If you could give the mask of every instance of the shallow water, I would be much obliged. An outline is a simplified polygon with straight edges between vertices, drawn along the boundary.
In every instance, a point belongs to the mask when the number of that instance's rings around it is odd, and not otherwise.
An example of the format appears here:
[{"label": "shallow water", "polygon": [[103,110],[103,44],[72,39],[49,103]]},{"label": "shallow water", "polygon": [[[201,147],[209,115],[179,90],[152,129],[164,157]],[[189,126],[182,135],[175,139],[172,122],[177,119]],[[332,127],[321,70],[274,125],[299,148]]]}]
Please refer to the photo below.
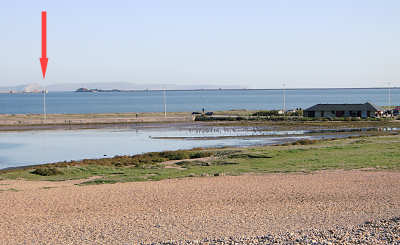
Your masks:
[{"label": "shallow water", "polygon": [[[271,135],[272,131],[263,132],[257,129],[251,128],[225,127],[208,128],[204,127],[160,127],[149,127],[138,126],[136,127],[95,129],[77,130],[46,130],[38,131],[0,132],[0,169],[14,167],[63,161],[76,160],[88,158],[94,158],[111,157],[117,155],[130,155],[155,151],[186,149],[197,147],[251,146],[252,145],[264,145],[296,140],[300,138],[309,138],[309,136],[255,138],[250,136],[263,134],[267,135]],[[304,133],[301,131],[275,131],[275,134],[299,134]],[[242,138],[236,138],[210,139],[205,137],[217,137],[220,136],[242,136]],[[157,139],[154,137],[184,137],[180,139]],[[193,140],[185,139],[185,137],[196,137],[201,139]]]},{"label": "shallow water", "polygon": [[54,130],[20,131],[12,132],[0,132],[0,169],[22,166],[92,158],[112,157],[118,155],[131,155],[149,152],[155,152],[168,150],[189,149],[197,147],[212,147],[269,145],[295,141],[301,139],[341,138],[367,131],[398,131],[398,128],[351,128],[307,130],[277,130],[264,126],[250,126],[246,127],[230,126],[216,126],[210,127],[206,125],[190,124],[146,124],[142,125],[128,125],[115,127],[96,129]]}]

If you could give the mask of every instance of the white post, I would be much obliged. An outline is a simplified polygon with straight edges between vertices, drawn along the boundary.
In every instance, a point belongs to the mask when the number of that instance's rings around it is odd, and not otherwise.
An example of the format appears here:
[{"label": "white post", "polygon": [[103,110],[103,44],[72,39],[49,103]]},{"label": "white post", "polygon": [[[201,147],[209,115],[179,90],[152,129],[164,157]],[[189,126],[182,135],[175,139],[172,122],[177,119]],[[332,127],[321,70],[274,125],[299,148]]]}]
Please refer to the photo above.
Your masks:
[{"label": "white post", "polygon": [[43,93],[43,116],[45,122],[46,120],[46,88],[44,88]]},{"label": "white post", "polygon": [[283,83],[283,112],[285,116],[286,106],[286,94],[285,87],[285,83]]},{"label": "white post", "polygon": [[163,94],[164,108],[164,116],[166,119],[167,114],[166,101],[166,89],[164,88]]},{"label": "white post", "polygon": [[388,99],[389,107],[391,107],[391,82],[389,82],[388,93]]}]

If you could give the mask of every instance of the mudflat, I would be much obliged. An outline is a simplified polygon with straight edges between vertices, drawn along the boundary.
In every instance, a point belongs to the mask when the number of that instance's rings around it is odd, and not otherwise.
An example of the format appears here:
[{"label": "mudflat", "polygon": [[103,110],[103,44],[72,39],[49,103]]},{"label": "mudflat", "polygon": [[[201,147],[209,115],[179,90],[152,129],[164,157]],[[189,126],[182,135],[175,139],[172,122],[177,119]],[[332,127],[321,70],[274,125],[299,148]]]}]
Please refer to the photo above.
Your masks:
[{"label": "mudflat", "polygon": [[279,234],[304,230],[326,230],[338,227],[351,228],[369,220],[389,219],[400,215],[400,171],[335,170],[310,173],[273,174],[187,178],[146,182],[137,182],[79,186],[80,180],[54,182],[44,181],[4,180],[0,181],[0,244],[127,244],[169,241],[216,239],[226,237],[261,236],[267,234]]}]

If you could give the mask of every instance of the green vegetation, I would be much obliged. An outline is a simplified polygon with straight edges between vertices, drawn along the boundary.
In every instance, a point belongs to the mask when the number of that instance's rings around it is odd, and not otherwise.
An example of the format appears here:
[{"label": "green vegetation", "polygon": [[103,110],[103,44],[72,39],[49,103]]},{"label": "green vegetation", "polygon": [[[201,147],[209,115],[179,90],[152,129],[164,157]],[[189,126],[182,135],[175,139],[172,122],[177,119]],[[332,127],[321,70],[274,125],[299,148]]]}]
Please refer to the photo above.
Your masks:
[{"label": "green vegetation", "polygon": [[280,115],[278,110],[271,110],[267,111],[258,111],[252,114],[251,116],[255,116],[260,117],[260,116],[265,117],[274,116],[278,116]]},{"label": "green vegetation", "polygon": [[56,181],[74,179],[84,179],[95,176],[99,178],[89,180],[82,184],[98,184],[137,181],[152,181],[173,178],[204,176],[239,175],[245,173],[305,172],[334,169],[358,169],[362,168],[400,170],[400,135],[394,135],[390,136],[355,137],[333,140],[302,140],[284,145],[243,148],[198,149],[179,151],[156,152],[132,156],[119,156],[111,158],[58,163],[50,165],[3,171],[0,172],[0,179],[10,179],[23,178],[29,180],[43,180]]},{"label": "green vegetation", "polygon": [[0,193],[3,192],[9,191],[12,192],[16,192],[20,191],[14,188],[9,188],[7,189],[0,189]]},{"label": "green vegetation", "polygon": [[223,116],[215,117],[200,115],[195,117],[195,121],[237,121],[250,120],[246,118],[241,116]]},{"label": "green vegetation", "polygon": [[[315,144],[320,141],[318,140],[302,139],[291,143],[287,143],[281,144],[285,146],[290,145],[308,145]],[[350,137],[351,139],[351,136]]]},{"label": "green vegetation", "polygon": [[42,176],[47,176],[60,175],[64,173],[60,170],[56,168],[50,167],[45,167],[41,168],[37,168],[30,173]]},{"label": "green vegetation", "polygon": [[356,128],[362,128],[371,127],[382,128],[386,127],[391,128],[400,128],[400,120],[384,119],[370,119],[349,121],[344,119],[335,121],[329,121],[329,119],[320,120],[316,120],[312,118],[303,118],[303,120],[288,120],[281,116],[282,117],[276,117],[275,120],[264,120],[262,116],[258,119],[250,120],[228,121],[214,121],[206,123],[211,127],[214,126],[234,126],[259,127],[261,126],[266,127],[272,130],[303,130],[322,129],[320,128],[329,129]]},{"label": "green vegetation", "polygon": [[292,112],[285,115],[281,115],[275,111],[260,111],[250,115],[246,117],[242,116],[207,116],[201,115],[195,117],[195,121],[244,121],[250,123],[254,121],[277,121],[277,122],[281,121],[304,122],[314,121],[317,122],[325,122],[329,121],[336,122],[365,121],[377,121],[379,122],[396,120],[398,118],[371,118],[349,117],[344,117],[322,118],[315,118],[299,116],[298,114],[303,112]]}]

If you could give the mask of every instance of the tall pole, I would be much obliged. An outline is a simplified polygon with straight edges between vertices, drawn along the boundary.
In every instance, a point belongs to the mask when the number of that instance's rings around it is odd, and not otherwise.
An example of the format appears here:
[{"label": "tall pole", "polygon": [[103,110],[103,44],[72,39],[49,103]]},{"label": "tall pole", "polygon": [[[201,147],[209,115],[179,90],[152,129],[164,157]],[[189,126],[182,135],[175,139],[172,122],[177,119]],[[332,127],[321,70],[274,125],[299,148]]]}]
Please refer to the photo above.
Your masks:
[{"label": "tall pole", "polygon": [[286,107],[286,94],[285,87],[285,83],[283,83],[283,112],[285,115]]},{"label": "tall pole", "polygon": [[167,114],[166,101],[166,89],[164,88],[163,94],[164,108],[164,116],[166,119]]},{"label": "tall pole", "polygon": [[388,85],[389,85],[388,90],[388,104],[390,108],[391,106],[391,82],[389,82]]},{"label": "tall pole", "polygon": [[45,122],[47,117],[46,112],[46,88],[44,88],[43,93],[43,116]]}]

